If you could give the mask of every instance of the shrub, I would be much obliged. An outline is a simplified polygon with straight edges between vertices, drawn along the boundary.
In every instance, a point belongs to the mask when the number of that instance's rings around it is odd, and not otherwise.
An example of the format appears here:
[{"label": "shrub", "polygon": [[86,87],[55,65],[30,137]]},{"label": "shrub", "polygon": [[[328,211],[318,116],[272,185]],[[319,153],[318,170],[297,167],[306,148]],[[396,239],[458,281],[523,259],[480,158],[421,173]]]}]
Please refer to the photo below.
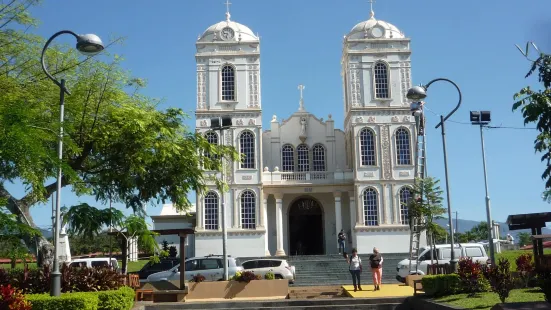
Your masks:
[{"label": "shrub", "polygon": [[456,274],[444,274],[440,275],[429,275],[425,276],[421,279],[422,283],[423,289],[426,295],[436,297],[451,295],[460,292],[460,277]]},{"label": "shrub", "polygon": [[249,271],[245,271],[241,273],[236,273],[234,281],[235,280],[241,282],[247,282],[247,283],[253,280],[257,280],[261,279],[260,275],[256,276],[253,272]]},{"label": "shrub", "polygon": [[275,277],[274,273],[270,272],[269,272],[265,274],[264,278],[267,280],[274,280],[275,278]]},{"label": "shrub", "polygon": [[61,271],[62,275],[62,292],[86,292],[103,291],[117,289],[123,286],[123,280],[125,276],[109,268],[82,268],[72,269],[64,264]]},{"label": "shrub", "polygon": [[203,275],[199,274],[198,274],[194,276],[193,275],[192,282],[194,282],[199,283],[205,281],[206,279]]},{"label": "shrub", "polygon": [[32,305],[32,310],[57,310],[61,309],[66,310],[98,310],[99,299],[97,294],[83,293],[71,293],[69,294],[63,294],[59,297],[52,297],[47,294],[40,294],[28,295],[27,298]]},{"label": "shrub", "polygon": [[234,276],[233,277],[232,276],[230,280],[235,281],[239,281],[239,279],[241,279],[242,272],[236,272]]},{"label": "shrub", "polygon": [[532,255],[528,253],[526,253],[521,255],[516,259],[517,271],[518,272],[523,283],[524,287],[528,287],[528,285],[532,277],[532,273],[534,272],[535,268],[534,263],[532,259]]},{"label": "shrub", "polygon": [[508,260],[502,257],[496,265],[491,267],[488,272],[488,277],[493,291],[497,293],[502,303],[505,303],[505,300],[509,297],[509,293],[513,287],[513,281],[510,269],[510,264]]},{"label": "shrub", "polygon": [[177,254],[177,250],[175,246],[170,246],[169,249],[169,257],[174,258],[176,257],[178,253]]},{"label": "shrub", "polygon": [[459,262],[458,274],[460,279],[461,290],[466,293],[468,293],[468,297],[473,297],[476,293],[488,291],[489,284],[483,273],[483,268],[479,262],[475,262],[469,257],[465,258],[462,258]]},{"label": "shrub", "polygon": [[90,294],[97,294],[99,302],[98,305],[98,310],[128,310],[132,308],[134,304],[135,293],[134,290],[128,287],[122,287],[117,290],[106,291],[102,291],[95,293],[87,293]]},{"label": "shrub", "polygon": [[18,290],[11,287],[11,285],[4,286],[0,285],[0,309],[5,310],[3,309],[16,310],[31,310],[31,304],[27,301],[22,293]]}]

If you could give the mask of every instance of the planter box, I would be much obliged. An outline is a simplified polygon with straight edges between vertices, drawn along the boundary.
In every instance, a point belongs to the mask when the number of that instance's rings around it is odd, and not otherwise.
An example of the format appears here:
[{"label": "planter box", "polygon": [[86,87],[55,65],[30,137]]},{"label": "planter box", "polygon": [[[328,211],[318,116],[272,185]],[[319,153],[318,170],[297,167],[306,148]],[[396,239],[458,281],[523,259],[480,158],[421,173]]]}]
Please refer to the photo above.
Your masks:
[{"label": "planter box", "polygon": [[220,300],[233,299],[237,300],[244,299],[249,300],[260,299],[264,300],[271,299],[286,299],[289,293],[288,280],[253,280],[248,283],[244,282],[230,281],[203,282],[197,283],[188,283],[188,293],[184,300],[189,301]]}]

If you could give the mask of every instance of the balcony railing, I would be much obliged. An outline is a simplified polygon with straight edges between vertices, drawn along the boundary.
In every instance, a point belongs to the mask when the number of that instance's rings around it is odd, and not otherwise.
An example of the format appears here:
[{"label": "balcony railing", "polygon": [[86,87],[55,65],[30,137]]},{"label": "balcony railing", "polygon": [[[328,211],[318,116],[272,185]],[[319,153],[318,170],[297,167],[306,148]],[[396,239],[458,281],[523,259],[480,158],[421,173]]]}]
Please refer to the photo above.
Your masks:
[{"label": "balcony railing", "polygon": [[266,169],[264,169],[262,180],[264,184],[321,184],[344,183],[349,182],[353,180],[353,175],[352,171],[319,172],[285,172],[275,171],[271,172]]}]

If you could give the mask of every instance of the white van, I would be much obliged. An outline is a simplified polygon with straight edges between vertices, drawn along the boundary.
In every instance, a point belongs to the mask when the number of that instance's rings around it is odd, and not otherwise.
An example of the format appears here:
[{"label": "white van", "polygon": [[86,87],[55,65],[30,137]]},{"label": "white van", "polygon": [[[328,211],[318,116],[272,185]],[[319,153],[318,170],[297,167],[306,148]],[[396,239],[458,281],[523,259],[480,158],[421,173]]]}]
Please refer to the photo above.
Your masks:
[{"label": "white van", "polygon": [[[397,266],[397,274],[396,279],[400,282],[405,283],[405,279],[407,275],[414,274],[425,275],[427,272],[427,266],[431,264],[431,255],[429,247],[424,247],[419,249],[419,265],[416,269],[416,261],[412,262],[412,267],[413,271],[410,272],[409,266],[410,262],[409,258],[400,261]],[[488,258],[484,247],[482,244],[474,243],[466,243],[464,244],[454,244],[454,250],[455,258],[458,259],[465,257],[469,257],[476,261],[480,262],[482,264],[487,264]],[[433,246],[433,264],[437,264],[441,265],[450,263],[451,253],[450,248],[450,244],[442,244]]]},{"label": "white van", "polygon": [[[86,267],[90,268],[97,267],[109,267],[109,259],[108,257],[105,257],[101,258],[91,258],[73,259],[69,265],[69,267],[73,268]],[[118,270],[119,266],[118,267],[118,262],[115,258],[111,258],[111,266],[116,270]]]}]

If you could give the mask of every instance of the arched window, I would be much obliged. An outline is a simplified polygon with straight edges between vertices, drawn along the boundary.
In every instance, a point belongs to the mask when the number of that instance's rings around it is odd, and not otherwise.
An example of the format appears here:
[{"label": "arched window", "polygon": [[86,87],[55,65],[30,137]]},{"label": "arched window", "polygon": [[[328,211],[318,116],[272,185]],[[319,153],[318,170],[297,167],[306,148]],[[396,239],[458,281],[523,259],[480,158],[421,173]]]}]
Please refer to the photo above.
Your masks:
[{"label": "arched window", "polygon": [[285,172],[290,172],[294,171],[294,149],[292,145],[287,144],[282,147],[282,171]]},{"label": "arched window", "polygon": [[[205,134],[205,138],[208,142],[210,144],[214,145],[218,145],[218,136],[216,132],[210,131]],[[212,160],[216,160],[217,159],[217,155],[215,154],[210,154],[208,151],[204,153],[206,157]],[[213,165],[209,167],[204,167],[207,169],[214,169],[214,165]]]},{"label": "arched window", "polygon": [[301,172],[305,172],[309,171],[309,150],[307,145],[303,144],[302,144],[297,147],[297,158],[298,164],[297,162],[298,171]]},{"label": "arched window", "polygon": [[206,194],[204,200],[204,211],[205,229],[210,230],[218,230],[219,225],[218,224],[218,218],[219,202],[218,195],[214,192],[211,191]]},{"label": "arched window", "polygon": [[378,226],[378,202],[377,191],[372,188],[368,188],[364,191],[363,196],[364,222],[365,226]]},{"label": "arched window", "polygon": [[241,164],[241,168],[248,169],[255,169],[255,138],[253,133],[249,131],[244,131],[240,136],[240,151],[242,158]]},{"label": "arched window", "polygon": [[247,190],[241,193],[241,225],[243,229],[256,229],[256,198],[254,192],[250,191],[251,190]]},{"label": "arched window", "polygon": [[375,143],[375,136],[373,130],[365,128],[360,131],[360,157],[362,166],[376,166]]},{"label": "arched window", "polygon": [[389,93],[389,85],[388,68],[385,63],[379,62],[374,67],[375,98],[380,99],[385,99],[390,98]]},{"label": "arched window", "polygon": [[221,91],[222,101],[236,101],[235,94],[235,70],[233,66],[229,65],[224,65],[221,70]]},{"label": "arched window", "polygon": [[408,204],[409,202],[412,197],[411,190],[409,187],[405,186],[400,189],[399,193],[400,215],[401,223],[404,225],[408,225],[409,223],[408,208]]},{"label": "arched window", "polygon": [[410,136],[408,131],[404,128],[399,128],[396,132],[395,138],[396,142],[396,146],[397,164],[400,165],[411,165],[411,153]]},{"label": "arched window", "polygon": [[324,146],[320,144],[315,144],[312,150],[312,157],[313,171],[326,171],[325,152],[325,148]]}]

